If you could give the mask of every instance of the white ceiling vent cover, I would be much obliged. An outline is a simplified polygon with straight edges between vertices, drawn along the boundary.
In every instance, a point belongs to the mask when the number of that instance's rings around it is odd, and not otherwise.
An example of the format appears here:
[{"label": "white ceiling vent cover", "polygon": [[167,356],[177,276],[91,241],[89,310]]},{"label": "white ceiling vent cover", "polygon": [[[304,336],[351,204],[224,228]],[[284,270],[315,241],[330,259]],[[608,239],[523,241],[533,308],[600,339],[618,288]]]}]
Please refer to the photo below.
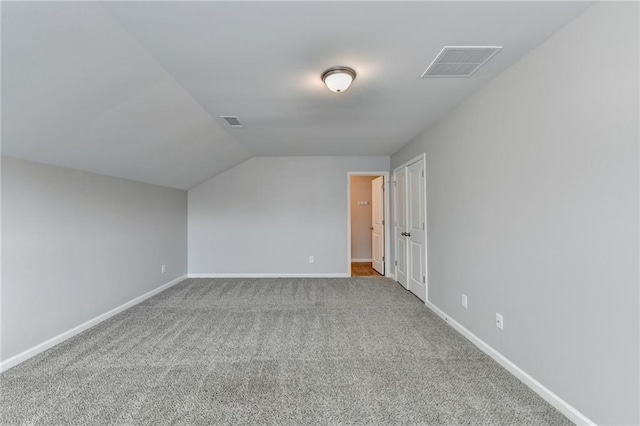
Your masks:
[{"label": "white ceiling vent cover", "polygon": [[243,126],[236,116],[220,116],[232,127],[238,128]]},{"label": "white ceiling vent cover", "polygon": [[439,54],[422,75],[422,78],[439,77],[469,77],[479,69],[479,68],[503,48],[499,46],[445,46]]}]

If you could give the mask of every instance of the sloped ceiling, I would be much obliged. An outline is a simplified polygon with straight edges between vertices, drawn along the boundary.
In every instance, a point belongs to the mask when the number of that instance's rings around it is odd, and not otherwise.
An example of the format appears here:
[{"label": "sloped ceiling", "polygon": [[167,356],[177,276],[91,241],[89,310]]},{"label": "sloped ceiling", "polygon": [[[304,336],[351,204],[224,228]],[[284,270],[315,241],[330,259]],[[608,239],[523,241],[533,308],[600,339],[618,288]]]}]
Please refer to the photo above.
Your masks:
[{"label": "sloped ceiling", "polygon": [[[2,3],[2,154],[182,189],[189,188],[253,156],[288,155],[390,155],[588,7],[589,3],[573,2],[123,2],[101,3],[77,2]],[[444,45],[501,45],[505,48],[470,79],[420,79],[421,74]],[[359,73],[351,89],[340,95],[329,92],[319,78],[323,70],[335,65],[350,65]],[[238,115],[245,128],[230,129],[218,116]]]}]

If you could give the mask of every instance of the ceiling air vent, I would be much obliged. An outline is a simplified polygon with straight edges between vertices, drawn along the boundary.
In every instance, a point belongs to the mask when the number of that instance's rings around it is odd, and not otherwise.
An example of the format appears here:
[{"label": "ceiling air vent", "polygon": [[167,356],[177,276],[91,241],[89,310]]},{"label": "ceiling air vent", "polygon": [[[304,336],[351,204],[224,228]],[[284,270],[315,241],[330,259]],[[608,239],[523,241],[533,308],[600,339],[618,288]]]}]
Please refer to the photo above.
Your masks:
[{"label": "ceiling air vent", "polygon": [[243,126],[236,116],[220,116],[232,127],[238,128]]},{"label": "ceiling air vent", "polygon": [[495,46],[445,46],[439,54],[422,75],[422,78],[439,77],[469,77],[498,52],[503,47]]}]

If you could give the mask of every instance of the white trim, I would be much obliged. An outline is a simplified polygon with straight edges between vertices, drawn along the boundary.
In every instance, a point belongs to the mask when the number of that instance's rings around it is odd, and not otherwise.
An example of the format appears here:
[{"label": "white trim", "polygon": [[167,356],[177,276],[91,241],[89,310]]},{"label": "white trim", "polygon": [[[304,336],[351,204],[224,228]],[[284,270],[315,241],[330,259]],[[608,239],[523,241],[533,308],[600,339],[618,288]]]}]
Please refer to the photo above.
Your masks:
[{"label": "white trim", "polygon": [[177,278],[127,302],[82,324],[75,327],[29,349],[6,360],[0,363],[0,372],[5,371],[29,359],[62,342],[102,322],[127,309],[163,291],[187,278],[187,274]]},{"label": "white trim", "polygon": [[535,379],[503,355],[438,308],[432,303],[427,301],[425,305],[429,308],[446,322],[499,364],[526,385],[573,422],[579,425],[585,425],[594,426],[597,424],[590,419]]},{"label": "white trim", "polygon": [[396,279],[395,275],[391,273],[386,274],[385,276],[394,280],[395,281]]},{"label": "white trim", "polygon": [[[404,167],[406,167],[418,161],[426,159],[426,153],[423,153],[409,160],[396,167],[393,171],[394,173],[400,169]],[[426,163],[425,165],[424,163],[425,167],[426,169]]]},{"label": "white trim", "polygon": [[341,278],[350,277],[351,273],[189,273],[187,278]]},{"label": "white trim", "polygon": [[353,261],[351,257],[351,176],[367,176],[384,177],[384,213],[385,219],[384,230],[385,246],[384,263],[385,277],[391,266],[390,253],[390,215],[390,191],[391,189],[389,175],[389,171],[349,171],[347,174],[347,269],[348,267],[347,276],[351,277],[350,262]]},{"label": "white trim", "polygon": [[351,262],[372,262],[372,259],[370,258],[353,258],[352,257]]}]

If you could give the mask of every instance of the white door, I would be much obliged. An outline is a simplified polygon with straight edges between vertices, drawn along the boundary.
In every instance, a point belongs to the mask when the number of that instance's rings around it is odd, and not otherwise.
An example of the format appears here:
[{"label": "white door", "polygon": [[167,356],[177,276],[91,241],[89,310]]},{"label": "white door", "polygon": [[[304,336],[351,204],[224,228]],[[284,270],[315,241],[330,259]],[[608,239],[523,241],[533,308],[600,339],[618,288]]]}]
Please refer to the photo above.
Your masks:
[{"label": "white door", "polygon": [[425,253],[426,248],[425,229],[425,206],[424,167],[422,159],[406,167],[407,179],[407,186],[406,190],[407,200],[406,204],[407,208],[407,228],[406,235],[407,241],[408,277],[408,289],[412,292],[419,298],[424,301],[426,300],[426,276]]},{"label": "white door", "polygon": [[408,288],[407,271],[408,260],[407,257],[407,237],[405,236],[407,227],[406,208],[406,168],[402,168],[394,174],[395,190],[395,204],[394,208],[395,214],[394,234],[395,238],[396,258],[396,280],[406,288]]},{"label": "white door", "polygon": [[383,276],[385,272],[384,267],[384,243],[384,177],[380,175],[380,177],[373,179],[371,183],[372,187],[372,265],[375,270]]}]

